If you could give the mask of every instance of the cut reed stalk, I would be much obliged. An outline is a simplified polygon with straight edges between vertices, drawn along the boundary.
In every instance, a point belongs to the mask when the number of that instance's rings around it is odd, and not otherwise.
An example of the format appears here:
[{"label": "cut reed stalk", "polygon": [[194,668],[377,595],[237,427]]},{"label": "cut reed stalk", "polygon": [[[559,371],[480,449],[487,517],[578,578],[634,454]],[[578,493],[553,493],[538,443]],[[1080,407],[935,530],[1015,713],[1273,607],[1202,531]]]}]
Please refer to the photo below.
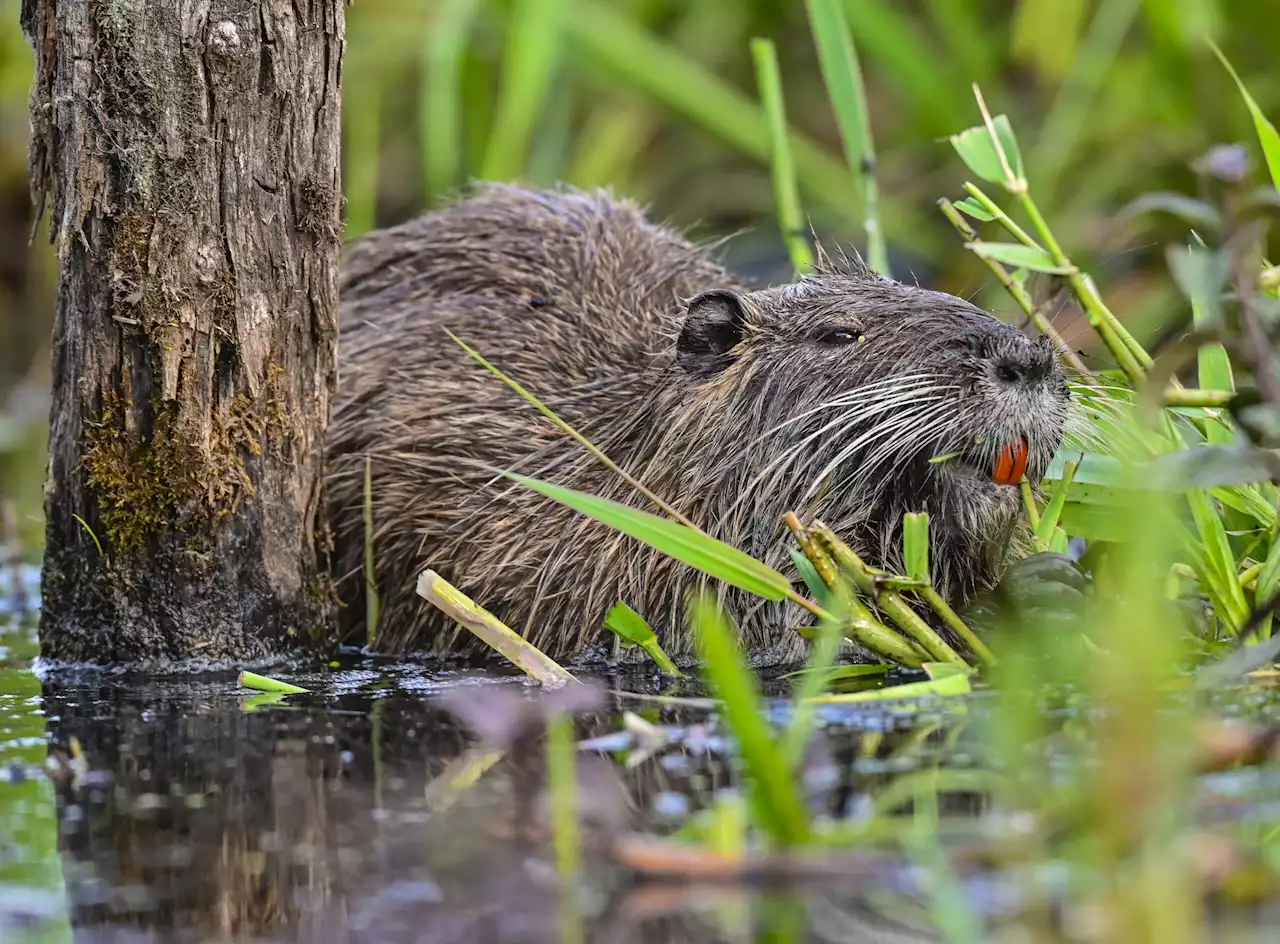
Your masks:
[{"label": "cut reed stalk", "polygon": [[548,687],[555,688],[577,680],[574,676],[528,641],[519,635],[432,570],[422,571],[417,584],[416,592],[522,670]]}]

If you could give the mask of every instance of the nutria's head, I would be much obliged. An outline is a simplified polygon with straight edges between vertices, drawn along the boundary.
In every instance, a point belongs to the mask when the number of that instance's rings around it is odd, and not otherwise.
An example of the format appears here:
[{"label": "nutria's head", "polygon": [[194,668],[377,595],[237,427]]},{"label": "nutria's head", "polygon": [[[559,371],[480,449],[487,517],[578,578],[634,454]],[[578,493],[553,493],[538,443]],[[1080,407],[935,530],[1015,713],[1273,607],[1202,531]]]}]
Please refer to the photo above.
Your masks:
[{"label": "nutria's head", "polygon": [[933,572],[941,588],[967,595],[987,580],[1024,516],[1018,482],[1040,479],[1061,442],[1070,404],[1068,387],[1048,339],[1035,340],[961,299],[872,276],[860,270],[836,271],[829,268],[798,283],[746,294],[712,289],[687,301],[675,349],[676,369],[689,385],[681,397],[699,417],[693,425],[702,433],[698,462],[715,473],[698,475],[720,533],[758,546],[760,519],[787,510],[822,517],[832,526],[880,549],[886,562],[899,560],[902,512],[930,511],[934,550]]}]

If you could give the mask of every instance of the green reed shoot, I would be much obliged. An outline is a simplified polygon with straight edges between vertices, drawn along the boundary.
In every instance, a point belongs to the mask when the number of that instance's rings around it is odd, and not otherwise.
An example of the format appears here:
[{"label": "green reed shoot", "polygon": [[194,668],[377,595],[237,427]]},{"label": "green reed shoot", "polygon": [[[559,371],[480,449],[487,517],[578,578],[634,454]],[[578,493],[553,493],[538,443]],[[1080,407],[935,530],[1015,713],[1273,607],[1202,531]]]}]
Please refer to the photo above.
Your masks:
[{"label": "green reed shoot", "polygon": [[798,186],[788,133],[782,86],[774,44],[770,40],[757,38],[751,42],[760,96],[769,128],[775,201],[781,232],[795,270],[799,275],[805,272],[813,265],[813,255],[804,230]]},{"label": "green reed shoot", "polygon": [[927,512],[903,514],[903,556],[905,576],[930,584],[929,553],[929,517]]},{"label": "green reed shoot", "polygon": [[831,557],[841,572],[849,578],[863,595],[874,602],[921,650],[934,660],[967,666],[965,660],[925,621],[916,613],[898,592],[879,585],[876,580],[882,574],[867,565],[854,551],[823,524],[815,522],[812,531],[817,541]]},{"label": "green reed shoot", "polygon": [[995,663],[995,657],[989,648],[945,600],[932,584],[929,561],[930,542],[929,531],[929,516],[927,512],[905,514],[903,520],[903,552],[904,568],[908,576],[922,584],[916,593],[928,604],[947,627],[968,647],[971,652],[986,664]]}]

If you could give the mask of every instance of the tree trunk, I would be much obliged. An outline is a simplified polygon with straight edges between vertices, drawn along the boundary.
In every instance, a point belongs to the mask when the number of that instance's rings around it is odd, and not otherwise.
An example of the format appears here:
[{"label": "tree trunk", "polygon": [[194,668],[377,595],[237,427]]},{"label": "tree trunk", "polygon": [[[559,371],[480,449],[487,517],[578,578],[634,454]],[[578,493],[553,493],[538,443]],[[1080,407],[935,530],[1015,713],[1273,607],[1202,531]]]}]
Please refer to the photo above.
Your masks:
[{"label": "tree trunk", "polygon": [[31,161],[33,197],[51,212],[60,270],[55,329],[41,646],[47,659],[163,665],[179,660],[253,660],[329,634],[331,597],[321,540],[323,438],[336,374],[340,98],[344,34],[343,0],[23,0],[22,21],[37,56]]}]

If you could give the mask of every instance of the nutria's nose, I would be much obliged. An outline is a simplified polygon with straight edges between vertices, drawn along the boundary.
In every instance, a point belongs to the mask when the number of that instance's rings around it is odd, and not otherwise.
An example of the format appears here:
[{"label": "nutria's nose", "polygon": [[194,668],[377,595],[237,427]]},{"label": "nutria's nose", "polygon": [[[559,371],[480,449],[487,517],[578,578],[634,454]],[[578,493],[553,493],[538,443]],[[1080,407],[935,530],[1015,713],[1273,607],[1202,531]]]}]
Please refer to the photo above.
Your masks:
[{"label": "nutria's nose", "polygon": [[1013,350],[1005,349],[995,354],[995,372],[998,379],[1009,384],[1038,382],[1048,377],[1053,365],[1053,352],[1046,344],[1025,341]]}]

